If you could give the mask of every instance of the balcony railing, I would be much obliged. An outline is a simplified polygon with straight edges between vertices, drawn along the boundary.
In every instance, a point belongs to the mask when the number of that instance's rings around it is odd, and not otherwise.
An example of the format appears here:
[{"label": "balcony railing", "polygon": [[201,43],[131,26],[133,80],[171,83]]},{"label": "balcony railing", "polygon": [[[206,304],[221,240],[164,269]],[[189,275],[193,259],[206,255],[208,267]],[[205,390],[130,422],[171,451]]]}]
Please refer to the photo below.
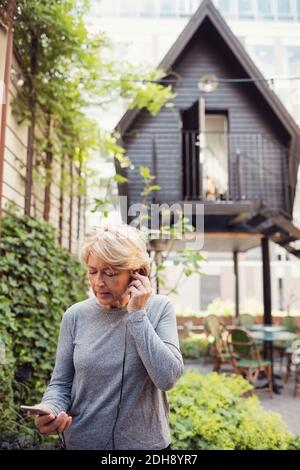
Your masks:
[{"label": "balcony railing", "polygon": [[251,133],[226,133],[212,132],[201,134],[195,131],[182,131],[183,186],[183,198],[187,200],[220,201],[256,201],[288,210],[290,206],[290,189],[288,179],[288,150],[265,134]]},{"label": "balcony railing", "polygon": [[[273,209],[280,210],[287,215],[291,215],[292,207],[292,199],[295,193],[295,188],[291,188],[289,174],[289,150],[271,136],[261,133],[233,133],[207,132],[200,137],[197,131],[176,130],[172,126],[168,132],[164,129],[153,132],[148,132],[137,130],[123,136],[125,146],[129,157],[137,169],[139,165],[151,166],[151,171],[157,178],[155,183],[161,186],[161,191],[153,196],[154,200],[160,202],[160,195],[164,194],[162,201],[181,198],[186,201],[200,201],[212,203],[240,202],[244,204],[248,202],[261,204]],[[132,183],[137,193],[142,190],[142,183],[137,182],[138,170],[134,170],[137,172]],[[176,180],[176,188],[171,184]]]}]

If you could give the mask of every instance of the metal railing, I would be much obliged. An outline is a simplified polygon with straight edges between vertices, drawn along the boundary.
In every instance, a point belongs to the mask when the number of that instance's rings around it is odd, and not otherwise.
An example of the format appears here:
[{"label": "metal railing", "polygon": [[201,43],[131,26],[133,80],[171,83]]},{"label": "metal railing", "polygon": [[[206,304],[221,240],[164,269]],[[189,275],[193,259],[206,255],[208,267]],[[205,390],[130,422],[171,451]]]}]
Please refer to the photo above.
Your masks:
[{"label": "metal railing", "polygon": [[255,201],[274,207],[288,211],[291,206],[291,190],[288,175],[288,150],[267,135],[259,133],[229,133],[207,132],[200,135],[195,131],[182,131],[183,184],[183,199],[189,200],[194,199],[206,201]]}]

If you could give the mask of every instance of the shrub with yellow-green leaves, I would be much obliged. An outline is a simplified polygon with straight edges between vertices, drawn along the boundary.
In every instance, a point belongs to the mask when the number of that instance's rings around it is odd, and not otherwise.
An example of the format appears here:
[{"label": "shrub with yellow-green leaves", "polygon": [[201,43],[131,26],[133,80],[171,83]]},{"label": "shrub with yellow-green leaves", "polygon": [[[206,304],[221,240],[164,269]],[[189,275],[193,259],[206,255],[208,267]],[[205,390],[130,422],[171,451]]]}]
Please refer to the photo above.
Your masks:
[{"label": "shrub with yellow-green leaves", "polygon": [[170,405],[170,420],[173,448],[194,450],[199,449],[243,450],[266,449],[281,450],[293,448],[300,449],[299,439],[289,432],[283,420],[279,414],[265,410],[256,396],[243,396],[253,388],[249,383],[240,376],[227,376],[214,373],[203,375],[188,370],[169,393]]}]

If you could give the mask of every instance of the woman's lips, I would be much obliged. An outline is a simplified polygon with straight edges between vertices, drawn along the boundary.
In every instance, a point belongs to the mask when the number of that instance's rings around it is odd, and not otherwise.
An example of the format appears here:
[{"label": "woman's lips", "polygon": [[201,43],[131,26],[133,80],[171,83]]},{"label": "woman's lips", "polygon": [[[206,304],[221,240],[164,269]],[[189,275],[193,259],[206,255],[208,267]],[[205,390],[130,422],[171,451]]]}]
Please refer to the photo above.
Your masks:
[{"label": "woman's lips", "polygon": [[98,295],[103,296],[110,295],[110,293],[106,292],[98,292]]}]

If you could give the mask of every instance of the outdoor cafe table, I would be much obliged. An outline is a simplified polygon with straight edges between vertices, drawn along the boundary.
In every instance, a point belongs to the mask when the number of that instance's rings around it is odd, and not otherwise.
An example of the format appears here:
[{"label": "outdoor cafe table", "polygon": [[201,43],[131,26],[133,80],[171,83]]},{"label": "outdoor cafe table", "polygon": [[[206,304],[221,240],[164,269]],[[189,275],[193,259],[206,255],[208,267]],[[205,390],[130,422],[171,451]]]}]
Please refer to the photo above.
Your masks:
[{"label": "outdoor cafe table", "polygon": [[269,347],[269,358],[271,362],[272,372],[272,377],[273,387],[274,393],[280,394],[280,386],[276,383],[275,376],[273,372],[273,364],[274,360],[273,355],[273,342],[276,341],[284,342],[287,341],[291,341],[296,338],[296,334],[286,331],[285,331],[284,327],[277,325],[253,325],[247,328],[251,331],[251,335],[255,338],[256,341],[261,341],[266,343]]}]

